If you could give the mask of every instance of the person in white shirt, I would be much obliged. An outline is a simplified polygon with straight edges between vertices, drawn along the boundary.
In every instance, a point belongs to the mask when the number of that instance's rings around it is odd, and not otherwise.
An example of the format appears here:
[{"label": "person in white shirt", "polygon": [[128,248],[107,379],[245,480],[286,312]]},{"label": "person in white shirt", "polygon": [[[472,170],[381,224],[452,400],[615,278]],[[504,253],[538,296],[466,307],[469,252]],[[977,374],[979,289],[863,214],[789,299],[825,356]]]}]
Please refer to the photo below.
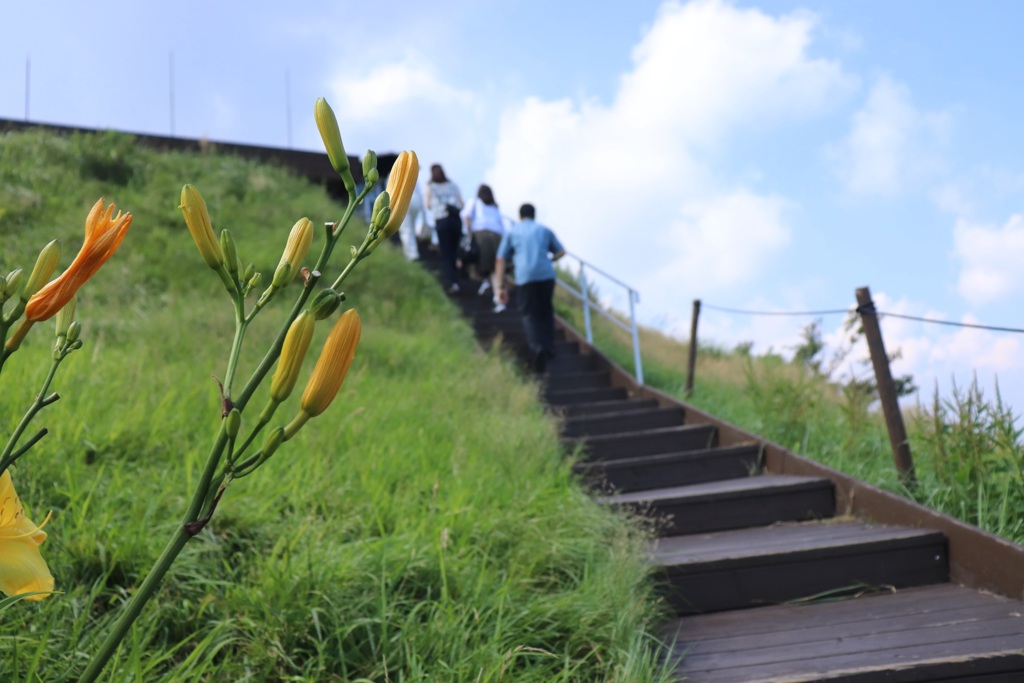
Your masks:
[{"label": "person in white shirt", "polygon": [[457,265],[459,244],[462,232],[462,224],[460,212],[464,205],[459,188],[447,178],[441,164],[433,164],[431,168],[431,178],[425,193],[425,202],[434,219],[435,226],[441,258],[441,272],[449,293],[455,294],[460,291],[458,270]]},{"label": "person in white shirt", "polygon": [[504,222],[491,188],[485,184],[480,184],[476,197],[462,214],[467,234],[472,235],[479,250],[479,254],[476,266],[482,281],[478,294],[484,294],[490,289],[494,294],[495,306],[503,306],[497,299],[498,283],[494,281],[495,261],[498,246],[504,233]]}]

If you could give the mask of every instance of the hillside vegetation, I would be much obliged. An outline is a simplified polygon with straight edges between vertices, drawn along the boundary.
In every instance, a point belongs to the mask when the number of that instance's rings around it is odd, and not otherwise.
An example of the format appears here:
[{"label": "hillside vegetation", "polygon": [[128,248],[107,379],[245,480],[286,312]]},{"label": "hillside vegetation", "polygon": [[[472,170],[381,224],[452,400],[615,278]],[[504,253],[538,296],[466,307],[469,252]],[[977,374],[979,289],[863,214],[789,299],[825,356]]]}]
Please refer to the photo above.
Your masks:
[{"label": "hillside vegetation", "polygon": [[[536,399],[536,386],[501,355],[484,353],[433,279],[386,246],[360,265],[347,286],[348,301],[363,317],[363,338],[338,400],[254,475],[232,484],[209,526],[186,548],[105,672],[106,681],[517,681],[666,681],[655,660],[651,631],[660,616],[643,559],[646,534],[635,523],[593,503],[573,479],[553,424]],[[120,250],[81,292],[78,308],[85,346],[62,366],[54,387],[62,397],[38,419],[51,433],[13,469],[19,492],[35,521],[53,512],[43,550],[62,594],[0,612],[0,681],[76,681],[113,619],[178,523],[220,417],[220,398],[213,376],[222,372],[232,331],[230,304],[217,277],[202,263],[178,210],[179,191],[186,181],[203,191],[216,229],[231,227],[242,257],[270,277],[292,223],[306,215],[318,226],[342,213],[319,189],[278,169],[219,154],[160,154],[137,147],[130,137],[114,134],[65,138],[37,132],[0,136],[0,271],[31,266],[40,247],[55,236],[64,242],[63,268],[81,244],[84,216],[100,195],[135,216]],[[0,427],[9,435],[40,385],[52,343],[51,325],[39,325],[4,369],[0,394]],[[249,334],[268,343],[290,297],[273,302]],[[312,348],[319,348],[327,327],[320,325]],[[258,358],[244,357],[240,370],[252,369]],[[361,227],[352,226],[351,242],[362,240]],[[297,396],[280,410],[294,413]]]},{"label": "hillside vegetation", "polygon": [[[682,399],[729,422],[850,475],[908,497],[1015,542],[1024,544],[1024,446],[1019,416],[997,396],[986,395],[975,383],[957,387],[950,396],[927,395],[904,414],[918,482],[914,490],[907,490],[899,481],[883,419],[870,381],[835,380],[828,374],[814,326],[805,329],[804,342],[788,361],[778,354],[751,355],[746,345],[731,350],[699,341],[693,395],[684,397],[688,345],[651,329],[640,329],[645,383]],[[630,337],[598,316],[593,316],[595,345],[628,371],[634,369]],[[582,315],[576,302],[565,295],[559,303],[559,313],[582,330]]]}]

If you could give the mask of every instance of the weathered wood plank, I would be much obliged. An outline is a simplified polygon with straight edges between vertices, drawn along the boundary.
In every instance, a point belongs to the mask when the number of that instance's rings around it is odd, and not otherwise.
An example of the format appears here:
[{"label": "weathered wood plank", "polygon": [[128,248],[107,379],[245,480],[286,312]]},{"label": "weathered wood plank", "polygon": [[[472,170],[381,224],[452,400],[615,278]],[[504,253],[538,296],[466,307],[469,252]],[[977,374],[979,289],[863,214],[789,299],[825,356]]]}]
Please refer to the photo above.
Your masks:
[{"label": "weathered wood plank", "polygon": [[582,446],[589,460],[613,459],[704,449],[713,445],[715,429],[707,425],[681,425],[683,426],[656,429],[612,435],[578,438],[566,438],[562,440],[568,449],[573,449],[578,445]]},{"label": "weathered wood plank", "polygon": [[576,464],[573,469],[590,483],[605,490],[612,489],[621,492],[643,490],[750,476],[760,471],[760,446],[755,444],[728,447],[616,459],[601,460]]},{"label": "weathered wood plank", "polygon": [[670,407],[649,409],[640,411],[630,410],[612,413],[604,413],[597,415],[577,416],[565,420],[561,430],[562,435],[566,437],[591,436],[639,431],[682,425],[685,413],[682,408]]}]

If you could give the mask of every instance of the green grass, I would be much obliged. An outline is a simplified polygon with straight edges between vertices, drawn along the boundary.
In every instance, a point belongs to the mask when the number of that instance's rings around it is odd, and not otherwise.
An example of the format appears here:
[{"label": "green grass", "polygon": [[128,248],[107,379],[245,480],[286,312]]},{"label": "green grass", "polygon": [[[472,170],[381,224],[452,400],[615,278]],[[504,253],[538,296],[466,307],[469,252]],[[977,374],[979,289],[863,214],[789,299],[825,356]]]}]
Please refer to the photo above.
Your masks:
[{"label": "green grass", "polygon": [[[873,394],[864,392],[862,385],[832,381],[807,366],[782,360],[778,355],[751,356],[739,349],[729,351],[701,341],[698,349],[693,396],[684,397],[688,345],[649,329],[640,329],[645,383],[682,399],[729,422],[850,475],[922,503],[1015,542],[1024,543],[1024,435],[1019,416],[997,396],[987,396],[975,383],[956,389],[950,397],[933,396],[931,400],[903,412],[919,484],[911,492],[899,480],[884,423]],[[596,346],[628,371],[633,372],[633,353],[629,336],[595,314],[593,327]],[[560,315],[581,330],[582,312],[566,297],[557,304]]]},{"label": "green grass", "polygon": [[[537,401],[536,388],[504,357],[479,351],[469,328],[426,273],[408,265],[396,250],[382,248],[356,270],[345,293],[363,318],[363,339],[339,398],[253,476],[232,483],[210,526],[188,545],[105,672],[104,681],[668,681],[652,632],[662,615],[643,557],[647,533],[638,523],[592,502],[571,475],[571,463],[560,450],[555,426]],[[217,154],[156,154],[118,135],[66,138],[27,132],[0,137],[0,270],[31,266],[39,247],[55,236],[63,241],[65,266],[80,244],[85,213],[99,195],[134,213],[134,222],[119,252],[82,291],[78,308],[86,346],[63,364],[54,387],[63,396],[37,420],[51,432],[13,471],[20,495],[37,521],[53,510],[43,550],[62,593],[39,603],[20,602],[0,615],[0,681],[74,681],[173,530],[185,508],[219,421],[219,395],[211,374],[222,375],[232,331],[230,304],[217,277],[200,259],[177,208],[181,184],[194,183],[207,199],[216,230],[231,227],[242,257],[270,276],[292,223],[305,214],[318,226],[342,213],[320,190],[277,169]],[[3,370],[0,424],[8,434],[39,387],[49,354],[52,327],[40,324]],[[286,310],[287,297],[272,304],[253,328],[239,374],[252,370]],[[294,396],[277,412],[283,422],[297,409]],[[321,322],[312,346],[318,349],[328,326]],[[250,405],[258,412],[267,398],[264,388]]]}]

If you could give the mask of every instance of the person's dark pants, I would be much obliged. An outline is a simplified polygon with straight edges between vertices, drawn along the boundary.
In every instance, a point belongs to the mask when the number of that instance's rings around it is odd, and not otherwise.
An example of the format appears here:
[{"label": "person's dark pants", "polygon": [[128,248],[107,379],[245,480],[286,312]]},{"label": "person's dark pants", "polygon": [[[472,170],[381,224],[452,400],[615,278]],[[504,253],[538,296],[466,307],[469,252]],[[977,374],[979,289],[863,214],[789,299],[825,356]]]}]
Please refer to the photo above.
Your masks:
[{"label": "person's dark pants", "polygon": [[447,286],[457,285],[459,281],[456,263],[458,256],[458,248],[461,236],[461,219],[456,215],[436,220],[436,230],[441,260],[441,272],[443,279]]},{"label": "person's dark pants", "polygon": [[534,370],[543,371],[547,360],[555,356],[553,295],[555,284],[554,278],[547,280],[535,281],[517,285],[517,306],[521,314],[529,346],[533,356]]}]

